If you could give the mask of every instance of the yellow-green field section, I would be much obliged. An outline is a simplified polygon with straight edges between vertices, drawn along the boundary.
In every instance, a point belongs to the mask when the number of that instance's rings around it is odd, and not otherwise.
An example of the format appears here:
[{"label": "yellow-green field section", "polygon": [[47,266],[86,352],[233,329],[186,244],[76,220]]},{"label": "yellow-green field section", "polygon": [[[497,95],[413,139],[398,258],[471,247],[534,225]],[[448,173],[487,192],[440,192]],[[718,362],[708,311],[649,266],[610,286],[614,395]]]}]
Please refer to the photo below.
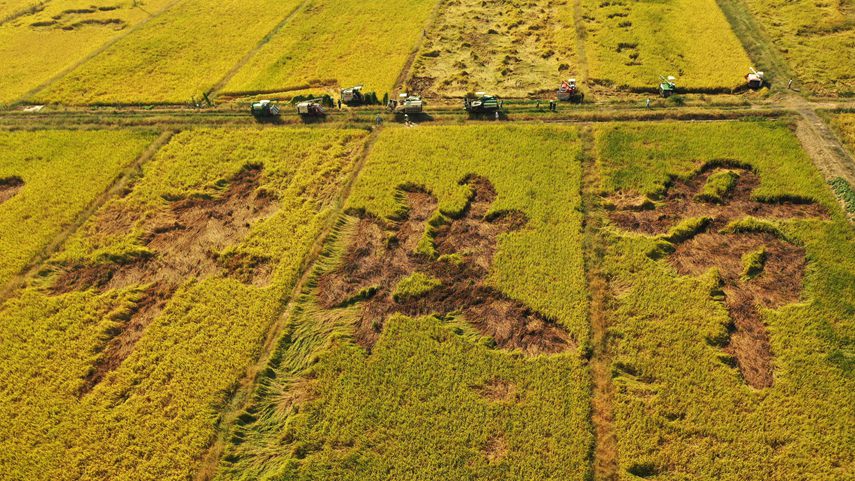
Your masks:
[{"label": "yellow-green field section", "polygon": [[[590,374],[583,359],[589,340],[585,278],[581,249],[581,142],[576,128],[529,126],[389,128],[380,134],[346,204],[347,212],[294,311],[251,405],[239,418],[215,479],[337,479],[346,480],[429,479],[586,480],[591,474]],[[401,188],[429,193],[439,202],[429,225],[438,225],[464,215],[474,191],[466,183],[475,174],[492,183],[497,194],[489,212],[521,211],[529,219],[522,229],[499,235],[497,249],[488,277],[490,284],[507,296],[544,314],[565,328],[576,343],[566,351],[532,356],[515,349],[500,348],[471,327],[473,320],[454,312],[412,317],[394,314],[384,321],[376,344],[368,350],[354,338],[360,304],[330,309],[319,304],[318,278],[343,266],[347,246],[362,241],[356,234],[357,217],[395,222],[409,215]]]},{"label": "yellow-green field section", "polygon": [[147,0],[144,6],[135,7],[131,0],[118,2],[112,1],[94,0],[83,5],[71,0],[55,0],[48,2],[33,1],[12,2],[5,5],[17,4],[15,8],[42,4],[42,9],[31,9],[7,22],[1,22],[5,16],[0,5],[0,104],[8,104],[20,99],[30,92],[83,61],[101,47],[125,35],[136,26],[161,12],[171,4],[173,0]]},{"label": "yellow-green field section", "polygon": [[0,204],[0,287],[4,286],[19,273],[59,235],[74,223],[79,215],[119,177],[119,172],[135,160],[156,135],[150,132],[120,131],[48,131],[28,132],[0,132],[0,184],[16,184],[15,192]]},{"label": "yellow-green field section", "polygon": [[746,384],[721,346],[734,322],[723,305],[717,268],[698,275],[680,275],[669,259],[671,250],[684,240],[629,232],[613,222],[603,231],[604,274],[609,281],[609,334],[614,386],[614,425],[622,480],[645,476],[661,479],[726,480],[808,479],[813,480],[852,479],[852,421],[855,415],[855,382],[852,378],[855,304],[855,234],[826,183],[802,149],[788,125],[775,122],[740,122],[697,125],[673,123],[604,125],[596,129],[597,162],[601,178],[599,193],[607,198],[641,196],[659,206],[666,186],[714,165],[737,165],[754,170],[760,179],[752,198],[781,202],[791,199],[819,203],[829,214],[822,218],[736,219],[732,233],[766,232],[805,250],[804,288],[797,300],[776,308],[761,308],[759,312],[769,334],[774,368],[774,385],[759,390]]},{"label": "yellow-green field section", "polygon": [[712,91],[733,89],[743,84],[752,63],[715,0],[668,0],[645,2],[622,0],[613,1],[581,0],[582,21],[586,34],[585,44],[588,67],[588,80],[596,84],[622,89],[656,89],[660,83],[659,76],[675,75],[679,87],[691,90]]},{"label": "yellow-green field section", "polygon": [[300,9],[285,25],[225,86],[225,93],[283,92],[312,88],[335,92],[339,89],[363,83],[368,91],[391,92],[397,79],[404,67],[410,52],[415,49],[438,0],[409,0],[393,2],[378,0],[357,1],[353,0],[313,0],[303,4]]},{"label": "yellow-green field section", "polygon": [[249,2],[237,0],[226,0],[213,3],[201,0],[185,0],[126,36],[95,57],[51,85],[35,97],[36,101],[69,104],[190,103],[193,98],[201,102],[202,94],[211,90],[229,71],[290,13],[299,5],[298,0],[256,0]]},{"label": "yellow-green field section", "polygon": [[[145,167],[132,191],[105,204],[69,242],[65,249],[47,263],[38,279],[0,307],[0,385],[0,478],[7,480],[92,480],[96,479],[187,480],[197,475],[207,448],[213,443],[225,403],[260,352],[263,338],[289,296],[306,255],[338,203],[341,189],[355,167],[354,155],[362,149],[365,132],[349,130],[257,129],[225,130],[201,129],[176,134]],[[185,221],[194,208],[220,205],[237,190],[266,206],[265,215],[239,227],[243,233],[220,252],[199,252],[198,244],[180,245],[177,258],[202,264],[216,262],[223,267],[200,274],[180,275],[188,266],[170,263],[169,246],[150,242],[160,235],[177,236],[195,227]],[[223,232],[205,228],[247,207],[239,203],[226,210],[199,213],[200,236],[215,239]],[[112,283],[75,287],[75,272],[112,268]],[[96,383],[91,376],[111,357],[116,357],[115,340],[134,337],[127,329],[142,326],[137,340],[118,351],[122,355]],[[153,286],[171,286],[158,311],[149,311],[144,299]],[[135,266],[150,274],[115,288],[110,286]],[[157,230],[149,231],[152,219],[166,219]],[[158,313],[139,325],[139,312]],[[254,268],[263,275],[250,280]],[[148,272],[149,262],[161,269]],[[171,268],[172,278],[161,275]]]},{"label": "yellow-green field section", "polygon": [[775,0],[746,0],[745,2],[777,49],[783,55],[796,78],[813,94],[823,96],[850,96],[855,94],[855,73],[852,68],[855,63],[855,9],[848,0],[832,0],[821,2],[806,0],[791,1]]},{"label": "yellow-green field section", "polygon": [[467,93],[484,90],[510,97],[523,97],[557,89],[562,80],[577,76],[580,72],[577,57],[576,31],[574,23],[575,3],[550,0],[521,1],[515,0],[505,2],[469,0],[449,1],[443,0],[435,22],[427,32],[427,36],[413,65],[409,80],[409,88],[428,96],[461,97]]}]

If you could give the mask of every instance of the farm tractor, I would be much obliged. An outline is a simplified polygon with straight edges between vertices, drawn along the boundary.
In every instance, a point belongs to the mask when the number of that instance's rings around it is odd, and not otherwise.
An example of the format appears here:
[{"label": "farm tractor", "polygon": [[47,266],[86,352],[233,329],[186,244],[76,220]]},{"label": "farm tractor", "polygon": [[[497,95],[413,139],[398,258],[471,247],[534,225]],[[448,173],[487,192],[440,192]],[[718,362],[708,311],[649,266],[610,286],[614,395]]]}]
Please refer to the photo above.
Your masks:
[{"label": "farm tractor", "polygon": [[557,100],[562,101],[581,102],[584,96],[579,90],[578,88],[576,79],[571,78],[565,81],[563,81],[557,92]]},{"label": "farm tractor", "polygon": [[765,77],[764,72],[758,72],[752,67],[750,69],[750,73],[745,76],[747,83],[749,89],[757,90],[763,87],[765,81]]},{"label": "farm tractor", "polygon": [[322,106],[321,99],[308,99],[298,102],[296,106],[297,113],[302,117],[324,117],[326,114]]},{"label": "farm tractor", "polygon": [[410,95],[406,93],[401,93],[399,96],[399,100],[390,100],[387,106],[389,110],[397,114],[419,114],[423,112],[424,103],[421,97],[416,95]]},{"label": "farm tractor", "polygon": [[486,94],[485,92],[478,92],[473,95],[475,96],[468,95],[464,100],[464,107],[466,111],[473,114],[494,113],[494,112],[498,113],[503,104],[496,96]]},{"label": "farm tractor", "polygon": [[251,114],[257,118],[270,118],[280,116],[280,108],[277,103],[270,100],[261,100],[251,104]]},{"label": "farm tractor", "polygon": [[660,76],[661,83],[659,85],[659,92],[661,97],[667,98],[673,95],[677,91],[676,78],[672,76],[664,77]]}]

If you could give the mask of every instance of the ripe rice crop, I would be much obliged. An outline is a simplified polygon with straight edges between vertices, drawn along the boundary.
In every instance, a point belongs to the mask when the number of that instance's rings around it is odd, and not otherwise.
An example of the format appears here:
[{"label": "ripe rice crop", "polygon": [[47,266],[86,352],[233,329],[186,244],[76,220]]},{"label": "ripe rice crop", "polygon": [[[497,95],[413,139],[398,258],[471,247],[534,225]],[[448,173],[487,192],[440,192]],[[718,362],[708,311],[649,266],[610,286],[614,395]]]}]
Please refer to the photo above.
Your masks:
[{"label": "ripe rice crop", "polygon": [[415,47],[437,0],[411,0],[391,2],[379,0],[315,0],[305,3],[280,31],[249,61],[225,87],[225,92],[253,92],[262,91],[279,92],[312,89],[331,91],[363,83],[368,91],[376,91],[381,97],[384,92],[391,92],[411,50]]},{"label": "ripe rice crop", "polygon": [[[509,127],[450,127],[392,128],[382,131],[346,204],[348,211],[294,311],[251,407],[239,417],[217,479],[510,479],[584,480],[590,477],[589,373],[582,361],[589,337],[584,269],[581,254],[580,142],[575,128],[533,126]],[[483,320],[459,315],[472,305],[438,304],[436,315],[404,316],[399,313],[377,320],[372,327],[376,341],[368,350],[357,329],[363,302],[384,302],[380,294],[401,306],[410,298],[391,300],[392,290],[362,290],[339,307],[324,305],[331,292],[322,288],[346,261],[346,270],[360,269],[359,252],[396,250],[399,242],[409,253],[396,261],[466,266],[493,221],[514,223],[498,235],[495,254],[486,282],[507,296],[503,303],[519,302],[551,319],[575,341],[553,355],[534,355],[502,347],[475,328]],[[453,231],[460,235],[456,242],[470,246],[442,256],[441,238]],[[446,286],[434,282],[415,296],[424,302]],[[369,234],[386,221],[400,228],[395,236]],[[424,249],[425,235],[433,239],[435,252]],[[429,275],[443,275],[449,268],[440,267]],[[374,237],[387,248],[368,243]],[[412,275],[399,280],[412,285]],[[397,287],[396,277],[385,285]]]},{"label": "ripe rice crop", "polygon": [[[0,143],[3,147],[0,161],[0,287],[5,286],[13,276],[19,273],[86,209],[88,205],[114,181],[123,167],[131,163],[155,137],[151,132],[115,131],[41,131],[37,132],[0,132]],[[3,179],[18,179],[15,195],[3,195]]]},{"label": "ripe rice crop", "polygon": [[0,402],[0,479],[59,480],[123,479],[152,480],[189,479],[198,473],[206,449],[213,443],[223,406],[260,352],[264,337],[293,288],[304,258],[334,209],[344,181],[354,171],[353,154],[359,150],[366,133],[352,130],[258,129],[222,130],[202,129],[179,133],[145,167],[133,190],[103,206],[61,252],[44,265],[40,278],[0,308],[0,382],[5,387]]},{"label": "ripe rice crop", "polygon": [[32,0],[26,4],[39,4],[44,8],[29,10],[0,26],[0,105],[19,100],[26,94],[82,61],[101,46],[126,34],[137,25],[171,5],[172,0],[147,0],[144,8],[134,8],[130,1],[118,3],[102,0],[88,1],[83,9],[79,2],[71,0],[54,0],[47,2]]},{"label": "ripe rice crop", "polygon": [[586,49],[590,81],[619,89],[640,90],[656,89],[660,83],[659,76],[675,75],[679,87],[695,91],[729,90],[743,84],[751,63],[741,44],[714,0],[667,0],[651,2],[582,0],[584,25],[587,32]]},{"label": "ripe rice crop", "polygon": [[575,76],[579,73],[574,22],[574,3],[549,0],[499,2],[470,0],[454,1],[442,0],[437,20],[427,32],[427,37],[415,61],[409,80],[410,89],[432,96],[460,97],[469,92],[487,90],[496,95],[511,97],[523,97],[557,89],[562,80]]},{"label": "ripe rice crop", "polygon": [[[601,193],[618,207],[604,236],[604,276],[610,281],[609,305],[615,424],[621,473],[667,479],[753,480],[776,479],[846,479],[851,467],[849,423],[855,414],[855,385],[850,374],[852,363],[851,338],[855,296],[855,235],[826,184],[786,124],[741,122],[698,125],[671,123],[656,125],[623,124],[598,127],[596,132],[597,160],[602,174]],[[792,214],[766,219],[738,218],[722,229],[716,213],[728,210],[728,195],[716,202],[696,201],[710,210],[706,222],[683,221],[698,226],[679,240],[626,228],[615,219],[628,216],[655,218],[666,203],[668,188],[681,188],[701,171],[719,165],[741,171],[736,188],[756,174],[760,181],[750,194],[757,218],[784,208]],[[734,329],[739,330],[739,310],[733,308],[732,298],[755,293],[764,286],[787,300],[768,307],[756,307],[770,351],[734,353]],[[773,375],[763,387],[752,386],[737,367],[740,359],[771,355]],[[653,211],[621,211],[620,205],[639,196],[647,198]],[[800,274],[788,278],[769,278],[776,265]],[[685,273],[690,262],[712,263],[717,267]],[[796,255],[781,266],[782,249]],[[729,239],[723,250],[709,240]],[[689,250],[703,245],[697,257],[689,257]],[[640,224],[637,229],[651,229],[651,224]]]},{"label": "ripe rice crop", "polygon": [[36,100],[40,102],[58,102],[71,105],[90,104],[190,103],[192,98],[201,101],[203,93],[210,90],[267,34],[298,5],[298,0],[261,0],[250,2],[238,0],[225,0],[211,3],[201,0],[185,0],[140,28],[132,32],[37,95]]},{"label": "ripe rice crop", "polygon": [[832,0],[820,2],[805,0],[790,1],[774,0],[744,0],[748,7],[772,39],[772,44],[783,54],[795,76],[812,94],[826,96],[850,96],[855,94],[855,73],[852,68],[855,63],[855,13],[847,0]]}]

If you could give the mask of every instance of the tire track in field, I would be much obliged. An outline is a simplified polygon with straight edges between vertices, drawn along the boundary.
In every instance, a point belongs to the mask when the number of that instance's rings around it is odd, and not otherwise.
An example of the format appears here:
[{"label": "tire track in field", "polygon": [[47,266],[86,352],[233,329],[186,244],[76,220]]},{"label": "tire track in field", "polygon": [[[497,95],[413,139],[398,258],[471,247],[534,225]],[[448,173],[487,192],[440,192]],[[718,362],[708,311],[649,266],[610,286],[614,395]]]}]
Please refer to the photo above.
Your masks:
[{"label": "tire track in field", "polygon": [[602,271],[602,265],[606,247],[606,241],[601,232],[603,225],[603,210],[598,196],[594,194],[599,184],[599,176],[595,163],[593,134],[589,126],[581,131],[583,146],[583,180],[582,193],[585,216],[583,244],[583,252],[589,292],[589,300],[588,313],[591,324],[592,355],[589,363],[592,382],[591,411],[591,420],[594,429],[595,441],[593,453],[593,480],[598,481],[617,481],[619,472],[617,438],[613,426],[613,406],[614,388],[612,384],[611,368],[612,360],[609,348],[609,320],[608,316],[609,284]]},{"label": "tire track in field", "polygon": [[267,367],[287,326],[293,310],[313,272],[313,268],[323,251],[327,240],[340,220],[343,208],[351,192],[382,129],[381,127],[376,129],[368,136],[357,158],[354,170],[346,180],[339,196],[331,203],[333,208],[322,230],[308,250],[298,270],[299,278],[286,297],[282,299],[281,307],[263,340],[261,352],[257,362],[247,368],[246,374],[227,400],[225,408],[220,411],[220,420],[215,438],[201,457],[201,464],[197,473],[194,477],[194,481],[211,481],[217,473],[224,448],[238,418],[252,403],[254,394],[258,386],[259,376]]},{"label": "tire track in field", "polygon": [[176,131],[169,130],[164,132],[155,140],[131,163],[119,172],[112,182],[105,190],[86,206],[70,225],[62,230],[52,241],[29,261],[24,269],[0,289],[0,306],[4,303],[34,275],[43,263],[63,247],[67,239],[71,237],[99,208],[129,185],[132,175],[136,172],[164,146],[168,143]]},{"label": "tire track in field", "polygon": [[40,93],[52,84],[76,70],[120,41],[126,38],[143,27],[152,20],[171,10],[184,0],[175,0],[157,12],[149,16],[132,27],[125,33],[109,40],[77,62],[64,69],[46,81],[27,92],[15,103],[29,103],[33,97]]},{"label": "tire track in field", "polygon": [[576,53],[578,65],[577,73],[580,85],[587,85],[589,77],[587,52],[586,48],[587,38],[587,31],[584,24],[582,0],[574,0],[573,9],[574,7],[574,24],[576,35]]},{"label": "tire track in field", "polygon": [[303,0],[291,11],[269,32],[260,40],[254,48],[249,51],[225,74],[223,78],[214,85],[209,91],[209,95],[213,96],[220,92],[228,83],[251,59],[299,13],[311,0]]}]

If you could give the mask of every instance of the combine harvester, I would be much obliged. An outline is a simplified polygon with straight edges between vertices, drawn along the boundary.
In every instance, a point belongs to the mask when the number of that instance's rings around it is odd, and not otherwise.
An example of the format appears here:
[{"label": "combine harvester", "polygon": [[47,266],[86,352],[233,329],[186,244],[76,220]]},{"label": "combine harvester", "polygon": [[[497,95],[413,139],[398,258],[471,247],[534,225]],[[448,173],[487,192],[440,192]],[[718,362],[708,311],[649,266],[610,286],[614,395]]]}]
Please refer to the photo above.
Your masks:
[{"label": "combine harvester", "polygon": [[757,90],[763,87],[765,82],[765,76],[764,72],[758,72],[752,67],[749,73],[745,76],[747,83],[749,89]]},{"label": "combine harvester", "polygon": [[563,81],[557,92],[557,99],[560,101],[568,101],[577,103],[583,101],[584,95],[579,91],[576,80],[572,78],[565,81]]},{"label": "combine harvester", "polygon": [[390,111],[396,114],[422,114],[424,103],[421,97],[416,95],[410,95],[406,93],[402,93],[398,95],[400,100],[390,100],[387,107]]},{"label": "combine harvester", "polygon": [[484,92],[476,92],[474,97],[468,96],[464,99],[464,109],[471,114],[498,113],[502,106],[503,102],[501,102],[497,96],[489,95]]},{"label": "combine harvester", "polygon": [[326,113],[323,108],[321,103],[321,99],[309,99],[298,102],[296,105],[297,114],[304,118],[315,117],[324,117]]},{"label": "combine harvester", "polygon": [[279,116],[281,112],[280,108],[277,103],[270,100],[261,100],[251,104],[251,114],[255,117],[260,119],[263,118],[274,118]]},{"label": "combine harvester", "polygon": [[677,91],[676,78],[672,76],[665,77],[660,76],[659,92],[661,97],[667,98],[673,95]]}]

